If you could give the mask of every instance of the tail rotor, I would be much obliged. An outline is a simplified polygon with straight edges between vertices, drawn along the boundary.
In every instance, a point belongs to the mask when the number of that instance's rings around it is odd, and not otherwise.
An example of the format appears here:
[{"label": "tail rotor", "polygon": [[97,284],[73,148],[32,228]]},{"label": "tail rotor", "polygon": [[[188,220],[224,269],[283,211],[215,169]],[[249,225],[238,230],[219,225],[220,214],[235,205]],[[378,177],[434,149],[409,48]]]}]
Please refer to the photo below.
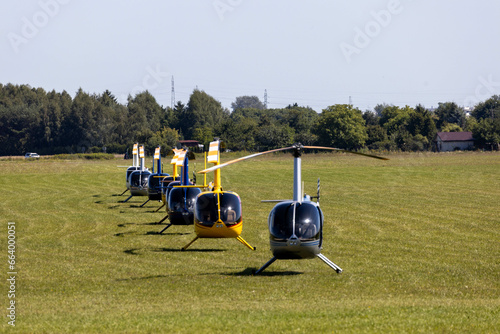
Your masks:
[{"label": "tail rotor", "polygon": [[318,178],[317,183],[317,196],[311,196],[311,199],[317,199],[317,203],[319,203],[320,195],[320,178]]}]

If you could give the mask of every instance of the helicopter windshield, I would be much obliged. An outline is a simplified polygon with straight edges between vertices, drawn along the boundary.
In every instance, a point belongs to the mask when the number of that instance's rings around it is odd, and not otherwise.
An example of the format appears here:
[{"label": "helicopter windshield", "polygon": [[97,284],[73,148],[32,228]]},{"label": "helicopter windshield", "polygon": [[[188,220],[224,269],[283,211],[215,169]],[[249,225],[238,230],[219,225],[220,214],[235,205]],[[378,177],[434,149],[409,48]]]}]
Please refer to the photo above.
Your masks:
[{"label": "helicopter windshield", "polygon": [[241,202],[239,196],[233,193],[224,192],[226,193],[207,193],[199,196],[196,205],[196,219],[202,224],[206,226],[211,226],[219,220],[219,216],[218,212],[219,208],[218,203],[218,199],[220,202],[220,220],[224,222],[226,226],[234,225],[242,221],[241,206]]},{"label": "helicopter windshield", "polygon": [[162,176],[165,174],[156,174],[151,176],[153,176],[154,177],[150,177],[148,182],[149,182],[148,186],[150,189],[159,190],[161,189],[161,179],[157,176]]},{"label": "helicopter windshield", "polygon": [[198,188],[175,188],[171,190],[169,195],[168,206],[171,210],[179,212],[184,211],[194,212],[194,208],[197,195],[202,191]]},{"label": "helicopter windshield", "polygon": [[[320,238],[320,234],[322,215],[319,209],[315,204],[307,202],[300,203],[284,202],[276,205],[269,215],[269,220],[268,220],[271,237],[275,240],[285,240],[290,238],[294,233],[300,240],[311,240]],[[295,229],[293,223],[294,217],[294,209],[295,211]]]},{"label": "helicopter windshield", "polygon": [[[180,181],[180,178],[178,177],[166,176],[168,177],[163,178],[161,182],[162,186],[162,191],[164,194],[167,193],[167,188],[169,184],[173,182]],[[175,184],[178,185],[180,185],[180,182],[179,182]]]},{"label": "helicopter windshield", "polygon": [[128,166],[126,173],[126,179],[128,180],[130,175],[132,172],[140,169],[140,167],[136,167],[133,166],[129,167]]},{"label": "helicopter windshield", "polygon": [[151,173],[148,171],[134,171],[131,175],[131,180],[130,182],[131,186],[137,187],[141,187],[146,188],[148,184],[149,177]]}]

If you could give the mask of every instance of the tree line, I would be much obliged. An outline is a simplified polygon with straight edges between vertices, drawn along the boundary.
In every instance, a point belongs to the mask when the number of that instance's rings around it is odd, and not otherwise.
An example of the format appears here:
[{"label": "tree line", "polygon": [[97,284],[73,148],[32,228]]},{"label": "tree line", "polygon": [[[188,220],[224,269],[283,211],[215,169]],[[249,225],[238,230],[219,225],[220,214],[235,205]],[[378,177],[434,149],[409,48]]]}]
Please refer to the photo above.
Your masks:
[{"label": "tree line", "polygon": [[420,105],[401,107],[381,103],[372,110],[363,111],[346,104],[337,104],[330,106],[318,113],[311,108],[291,104],[284,108],[266,109],[257,96],[240,96],[231,104],[232,111],[225,108],[214,98],[201,90],[195,89],[186,104],[179,101],[173,108],[160,106],[148,90],[129,97],[126,104],[120,104],[108,89],[101,94],[90,94],[79,89],[73,98],[66,92],[46,91],[41,88],[33,88],[27,85],[0,84],[0,155],[19,155],[29,151],[45,154],[98,152],[123,153],[135,142],[145,143],[147,152],[152,152],[156,146],[173,147],[182,139],[192,139],[206,145],[215,137],[223,138],[227,149],[234,150],[261,151],[286,146],[296,142],[306,145],[321,145],[353,150],[367,149],[374,150],[424,151],[433,149],[433,140],[438,131],[472,131],[477,148],[497,148],[500,140],[500,96],[496,95],[478,104],[468,114],[454,102],[441,102],[435,110],[429,110]]}]

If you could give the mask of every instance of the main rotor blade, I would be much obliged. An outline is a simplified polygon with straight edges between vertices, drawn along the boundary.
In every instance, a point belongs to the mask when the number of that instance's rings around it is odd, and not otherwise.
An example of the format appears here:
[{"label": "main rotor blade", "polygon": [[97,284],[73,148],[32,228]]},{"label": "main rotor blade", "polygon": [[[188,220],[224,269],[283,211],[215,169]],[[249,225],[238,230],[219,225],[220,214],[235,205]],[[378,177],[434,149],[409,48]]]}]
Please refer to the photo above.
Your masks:
[{"label": "main rotor blade", "polygon": [[266,154],[274,152],[282,151],[287,150],[295,148],[293,146],[291,147],[281,148],[263,152],[261,152],[253,154],[243,157],[232,160],[222,164],[216,165],[214,166],[198,172],[198,173],[203,174],[216,170],[234,163]]},{"label": "main rotor blade", "polygon": [[360,155],[378,159],[383,160],[390,160],[387,158],[363,153],[352,151],[336,148],[327,147],[313,146],[303,146],[303,148],[314,149],[322,149],[331,150],[335,151],[348,153]]}]

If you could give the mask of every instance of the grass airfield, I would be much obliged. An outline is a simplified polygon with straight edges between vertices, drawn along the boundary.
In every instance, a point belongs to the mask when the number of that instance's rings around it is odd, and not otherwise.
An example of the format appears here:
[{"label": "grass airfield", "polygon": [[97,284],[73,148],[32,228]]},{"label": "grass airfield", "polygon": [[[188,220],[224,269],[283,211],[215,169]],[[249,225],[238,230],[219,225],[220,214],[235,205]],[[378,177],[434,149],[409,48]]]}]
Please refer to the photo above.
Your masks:
[{"label": "grass airfield", "polygon": [[[165,225],[155,224],[167,214],[164,209],[154,212],[160,205],[157,201],[141,206],[146,197],[135,197],[126,203],[118,203],[128,195],[117,196],[125,190],[125,169],[116,166],[128,164],[121,160],[0,160],[0,215],[4,232],[0,240],[3,259],[3,276],[7,277],[7,222],[16,222],[16,329],[7,324],[8,286],[3,279],[0,289],[4,319],[0,332],[33,333],[343,333],[417,333],[442,332],[500,333],[500,153],[461,152],[446,154],[388,154],[389,162],[336,153],[304,154],[302,161],[302,176],[307,194],[315,195],[317,177],[321,179],[321,206],[325,216],[323,253],[345,271],[338,275],[320,260],[277,261],[260,276],[251,276],[252,269],[257,269],[270,259],[267,218],[273,204],[259,202],[263,199],[286,199],[292,197],[293,160],[290,154],[278,154],[246,161],[222,169],[222,187],[239,193],[242,201],[244,223],[242,237],[258,250],[251,251],[234,239],[200,239],[184,252],[179,249],[194,238],[193,226],[172,226],[162,235],[157,234]],[[202,170],[202,160],[191,161],[191,169]],[[222,162],[235,158],[234,154],[222,154]],[[170,171],[167,158],[163,168]]]}]

